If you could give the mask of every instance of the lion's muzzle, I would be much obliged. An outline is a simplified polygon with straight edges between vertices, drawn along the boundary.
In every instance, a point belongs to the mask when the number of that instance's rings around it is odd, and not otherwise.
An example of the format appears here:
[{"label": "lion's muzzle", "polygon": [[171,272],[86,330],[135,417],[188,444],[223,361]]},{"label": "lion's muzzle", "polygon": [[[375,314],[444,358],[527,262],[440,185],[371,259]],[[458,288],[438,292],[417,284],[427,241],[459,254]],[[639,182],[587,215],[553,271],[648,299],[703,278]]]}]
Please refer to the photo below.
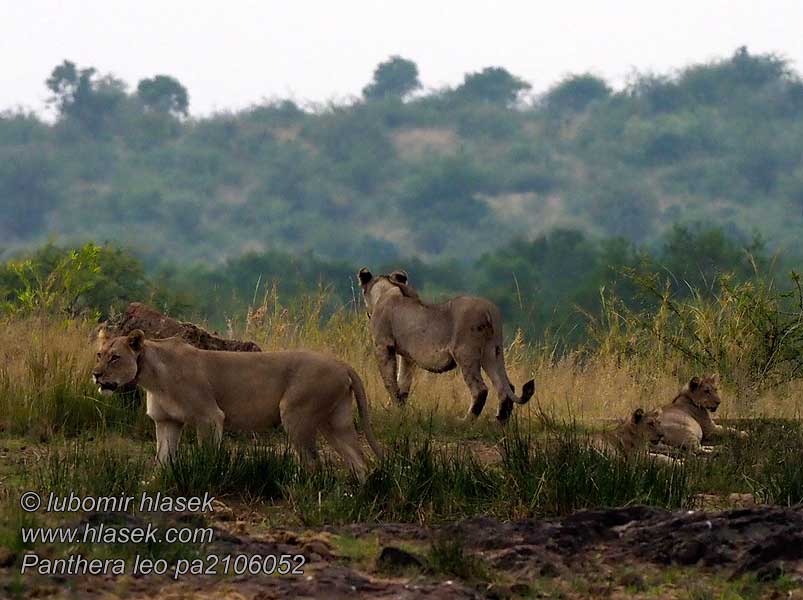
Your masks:
[{"label": "lion's muzzle", "polygon": [[105,382],[101,380],[102,375],[95,372],[92,373],[93,382],[97,385],[100,392],[104,394],[111,393],[115,391],[119,387],[117,383],[113,382]]}]

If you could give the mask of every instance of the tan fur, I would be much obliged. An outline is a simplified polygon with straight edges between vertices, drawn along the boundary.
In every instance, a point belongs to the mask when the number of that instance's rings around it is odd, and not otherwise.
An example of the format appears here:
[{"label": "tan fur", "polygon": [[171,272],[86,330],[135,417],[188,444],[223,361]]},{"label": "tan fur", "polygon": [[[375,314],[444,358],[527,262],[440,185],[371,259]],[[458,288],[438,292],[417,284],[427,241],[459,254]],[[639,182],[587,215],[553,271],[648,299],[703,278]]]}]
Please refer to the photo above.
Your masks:
[{"label": "tan fur", "polygon": [[158,460],[163,463],[176,451],[183,425],[196,426],[200,439],[212,435],[219,441],[224,428],[245,431],[267,430],[281,423],[287,431],[291,443],[305,462],[313,461],[317,458],[316,436],[321,432],[350,468],[363,475],[366,467],[352,416],[352,393],[356,400],[364,432],[374,453],[380,457],[381,450],[371,431],[366,397],[361,379],[351,367],[328,355],[311,351],[261,352],[250,353],[200,350],[175,337],[162,340],[145,340],[142,332],[138,330],[128,335],[108,339],[101,334],[93,380],[107,393],[132,382],[138,383],[147,392],[147,414],[155,422]]},{"label": "tan fur", "polygon": [[401,270],[375,278],[365,267],[357,275],[362,288],[382,379],[393,401],[403,405],[409,394],[415,368],[419,367],[431,372],[440,373],[459,367],[473,398],[467,417],[478,417],[484,406],[489,391],[482,378],[483,369],[492,382],[499,400],[498,419],[505,422],[512,412],[513,402],[526,403],[534,393],[535,383],[531,380],[524,384],[521,398],[516,396],[505,369],[503,350],[501,313],[495,305],[486,299],[461,295],[440,304],[429,304],[422,301],[415,289],[407,282],[407,274]]},{"label": "tan fur", "polygon": [[700,451],[704,442],[709,442],[718,435],[732,433],[746,439],[747,433],[718,425],[713,420],[711,414],[716,411],[721,403],[718,388],[720,379],[715,374],[701,378],[695,376],[669,404],[663,407],[662,427],[664,432],[664,441],[666,445],[696,452]]},{"label": "tan fur", "polygon": [[628,457],[644,453],[654,460],[664,463],[671,464],[679,462],[663,454],[647,451],[653,446],[660,443],[663,438],[662,419],[662,412],[660,408],[647,413],[640,408],[634,411],[629,419],[610,430],[599,433],[593,440],[595,448],[607,453],[618,453],[623,456]]}]

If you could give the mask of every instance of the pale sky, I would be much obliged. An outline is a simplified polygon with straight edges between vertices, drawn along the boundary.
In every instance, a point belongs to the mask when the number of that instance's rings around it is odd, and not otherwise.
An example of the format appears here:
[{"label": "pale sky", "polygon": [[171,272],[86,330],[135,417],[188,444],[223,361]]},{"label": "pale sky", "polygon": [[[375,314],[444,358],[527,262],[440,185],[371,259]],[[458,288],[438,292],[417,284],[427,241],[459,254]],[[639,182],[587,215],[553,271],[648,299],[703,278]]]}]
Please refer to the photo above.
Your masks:
[{"label": "pale sky", "polygon": [[500,65],[531,83],[539,93],[568,73],[591,71],[620,88],[633,70],[666,73],[685,64],[729,56],[741,44],[754,53],[774,52],[790,60],[796,69],[803,67],[803,3],[798,0],[639,0],[548,0],[428,0],[380,1],[358,0],[221,0],[0,0],[0,110],[19,107],[43,111],[48,93],[43,81],[64,58],[117,76],[134,88],[140,79],[162,73],[177,77],[189,90],[192,115],[240,109],[267,98],[290,97],[300,102],[321,102],[358,95],[379,62],[396,53],[416,61],[425,88],[459,84],[465,73]]}]

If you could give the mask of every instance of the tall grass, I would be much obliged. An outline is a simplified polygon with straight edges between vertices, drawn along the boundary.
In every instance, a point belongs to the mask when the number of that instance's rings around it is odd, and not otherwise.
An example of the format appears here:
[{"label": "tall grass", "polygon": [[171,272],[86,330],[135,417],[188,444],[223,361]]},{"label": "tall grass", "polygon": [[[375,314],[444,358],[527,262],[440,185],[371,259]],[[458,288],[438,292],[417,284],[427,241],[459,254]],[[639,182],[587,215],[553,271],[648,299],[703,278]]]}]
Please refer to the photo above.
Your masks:
[{"label": "tall grass", "polygon": [[0,428],[14,434],[31,434],[49,437],[55,433],[76,434],[89,430],[129,430],[144,422],[142,408],[123,397],[104,398],[99,395],[90,378],[95,345],[91,340],[92,323],[38,315],[17,319],[8,319],[0,322]]},{"label": "tall grass", "polygon": [[[607,297],[602,314],[591,322],[593,340],[589,346],[557,356],[547,344],[535,345],[516,334],[506,349],[507,367],[515,385],[535,375],[539,391],[530,405],[515,409],[521,421],[534,421],[542,410],[558,417],[589,421],[622,417],[638,406],[649,407],[668,402],[688,377],[706,370],[717,370],[723,375],[724,399],[721,416],[799,417],[801,411],[798,366],[799,314],[794,312],[794,298],[783,298],[771,289],[745,286],[724,289],[720,298],[709,301],[697,295],[681,303],[665,296],[654,313],[633,313]],[[0,427],[14,434],[53,435],[105,430],[133,432],[138,436],[153,435],[140,401],[100,397],[89,379],[95,349],[91,334],[94,323],[37,315],[5,319],[0,328]],[[393,431],[400,418],[398,411],[381,408],[390,402],[379,376],[364,313],[347,306],[330,312],[331,300],[324,292],[289,306],[282,305],[275,288],[239,322],[232,322],[231,335],[253,339],[267,350],[305,347],[330,352],[354,366],[365,381],[379,431]],[[419,372],[414,381],[408,414],[434,419],[449,431],[468,431],[458,419],[468,410],[469,395],[458,372],[437,375]],[[488,415],[495,409],[493,398],[485,409]]]},{"label": "tall grass", "polygon": [[[686,297],[674,297],[668,285],[662,287],[657,277],[630,273],[630,277],[642,292],[652,309],[637,311],[611,296],[604,296],[601,316],[590,316],[594,358],[601,356],[615,356],[618,364],[625,362],[649,371],[677,374],[684,380],[703,371],[719,373],[733,394],[735,407],[741,416],[769,415],[762,397],[793,382],[798,383],[803,373],[803,288],[796,272],[791,275],[791,287],[787,290],[780,289],[774,280],[758,278],[754,281],[737,282],[727,275],[718,281],[716,296],[691,289]],[[800,404],[791,395],[785,416],[800,417]]]},{"label": "tall grass", "polygon": [[312,470],[301,468],[286,448],[252,444],[211,446],[186,446],[164,471],[158,487],[184,494],[229,494],[272,501],[286,501],[301,522],[308,525],[374,521],[427,523],[449,521],[481,514],[507,519],[521,516],[567,514],[578,508],[642,503],[672,508],[692,505],[694,489],[690,475],[683,467],[662,467],[643,457],[625,460],[617,456],[607,456],[593,449],[587,438],[572,428],[543,438],[534,438],[516,428],[505,437],[499,461],[483,462],[459,444],[437,445],[431,435],[407,436],[395,441],[363,483],[329,461]]},{"label": "tall grass", "polygon": [[365,480],[361,481],[330,459],[312,469],[302,467],[284,443],[267,444],[262,440],[225,440],[222,445],[185,443],[170,464],[153,472],[152,447],[109,436],[100,442],[80,439],[50,444],[41,457],[27,461],[24,488],[62,494],[132,496],[146,490],[189,496],[209,494],[244,500],[283,504],[300,524],[315,526],[372,521],[426,523],[448,522],[478,515],[509,519],[541,515],[566,515],[578,509],[643,504],[673,509],[695,507],[701,495],[752,491],[758,501],[790,506],[803,501],[803,427],[783,421],[760,421],[748,428],[751,440],[728,440],[715,456],[688,460],[682,465],[662,465],[641,454],[629,457],[598,452],[585,431],[572,424],[535,430],[513,424],[496,446],[497,460],[482,460],[461,442],[444,444],[435,431],[412,432],[389,443],[383,460],[376,462]]},{"label": "tall grass", "polygon": [[508,483],[513,489],[511,497],[519,499],[524,513],[568,514],[578,509],[605,506],[620,506],[630,504],[646,504],[674,508],[689,507],[693,501],[693,482],[690,470],[682,466],[664,465],[651,459],[645,454],[625,458],[601,452],[595,448],[588,435],[574,427],[562,427],[537,438],[528,433],[506,436],[502,444],[502,455],[505,469],[509,476]]},{"label": "tall grass", "polygon": [[283,498],[284,486],[298,478],[302,470],[287,446],[272,446],[259,443],[233,443],[215,444],[206,442],[200,445],[184,444],[160,473],[159,487],[181,495],[190,495],[207,492],[217,495],[237,494],[242,497],[271,500]]},{"label": "tall grass", "polygon": [[143,489],[145,479],[150,469],[150,452],[146,454],[144,448],[111,437],[98,442],[83,437],[46,447],[41,456],[29,462],[28,467],[30,483],[41,492],[65,496],[71,493],[84,496],[132,496]]}]

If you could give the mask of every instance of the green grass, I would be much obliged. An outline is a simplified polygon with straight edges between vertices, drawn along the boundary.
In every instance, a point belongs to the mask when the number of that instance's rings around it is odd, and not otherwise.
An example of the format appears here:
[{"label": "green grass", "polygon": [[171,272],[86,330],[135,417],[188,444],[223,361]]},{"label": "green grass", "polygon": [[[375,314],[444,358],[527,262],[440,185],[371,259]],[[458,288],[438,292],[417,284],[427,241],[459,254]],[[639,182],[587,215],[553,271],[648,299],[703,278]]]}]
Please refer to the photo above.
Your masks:
[{"label": "green grass", "polygon": [[304,469],[286,444],[227,439],[219,446],[184,442],[174,460],[166,467],[153,470],[152,446],[107,437],[101,444],[86,437],[48,444],[38,460],[30,460],[25,482],[35,489],[64,494],[134,495],[145,489],[157,489],[175,495],[215,495],[284,505],[305,526],[343,523],[387,521],[437,524],[482,514],[503,519],[540,515],[565,515],[582,508],[645,504],[672,509],[693,507],[698,494],[753,493],[759,501],[790,506],[803,500],[803,446],[799,424],[759,420],[749,429],[750,440],[725,439],[716,456],[686,459],[684,465],[661,465],[644,456],[623,457],[601,453],[591,446],[588,432],[567,426],[545,430],[531,430],[511,425],[497,447],[499,461],[481,462],[473,452],[460,443],[442,442],[433,431],[407,434],[386,445],[386,455],[361,483],[334,460],[324,460],[314,469]]},{"label": "green grass", "polygon": [[443,535],[433,541],[428,556],[428,561],[430,569],[435,572],[454,576],[466,581],[489,581],[492,577],[491,570],[482,558],[466,550],[462,539],[448,537]]},{"label": "green grass", "polygon": [[364,482],[358,481],[337,464],[326,460],[313,470],[303,469],[285,446],[271,446],[248,442],[224,442],[221,446],[184,444],[174,460],[160,474],[157,487],[181,495],[208,493],[286,503],[303,525],[312,526],[337,523],[387,521],[420,523],[449,521],[481,514],[507,518],[537,514],[566,514],[579,508],[642,503],[672,508],[691,505],[693,493],[689,471],[682,467],[666,468],[645,459],[622,460],[618,457],[604,455],[589,447],[587,437],[569,429],[540,436],[512,427],[501,444],[501,461],[484,464],[459,443],[441,444],[431,433],[404,436],[389,445],[384,459],[376,464]]},{"label": "green grass", "polygon": [[803,429],[798,422],[759,420],[746,425],[750,439],[725,439],[715,456],[687,458],[683,465],[661,465],[644,456],[623,457],[601,453],[591,446],[588,432],[565,424],[553,429],[530,429],[512,423],[496,447],[500,459],[484,462],[461,442],[442,441],[437,431],[409,432],[389,443],[383,460],[375,462],[365,481],[359,481],[333,459],[325,459],[314,469],[304,469],[282,439],[265,441],[226,438],[221,445],[184,443],[173,461],[164,468],[154,468],[153,446],[108,435],[99,441],[86,436],[52,441],[26,459],[25,474],[7,472],[8,480],[27,488],[64,495],[135,495],[145,490],[159,490],[174,495],[212,495],[284,506],[303,526],[360,522],[444,523],[481,514],[504,519],[541,515],[566,515],[578,509],[643,504],[673,509],[693,507],[699,494],[753,493],[758,501],[789,506],[803,501]]},{"label": "green grass", "polygon": [[601,453],[592,446],[590,437],[578,429],[564,425],[537,438],[530,432],[517,431],[503,439],[502,448],[503,465],[508,476],[506,483],[511,487],[511,497],[518,498],[526,514],[568,514],[578,509],[633,504],[647,504],[670,508],[690,506],[693,490],[690,470],[683,466],[666,466],[649,459],[646,455],[634,456],[627,459],[617,455]]},{"label": "green grass", "polygon": [[299,476],[300,468],[287,446],[272,446],[250,442],[226,442],[219,445],[210,443],[192,444],[187,440],[166,467],[160,471],[159,487],[175,494],[190,495],[208,493],[216,495],[238,494],[243,497],[270,500],[283,498],[285,486]]},{"label": "green grass", "polygon": [[138,444],[131,444],[121,440],[108,439],[99,443],[84,437],[51,444],[46,448],[41,459],[30,465],[29,479],[31,484],[42,493],[52,492],[57,495],[67,495],[73,493],[84,496],[133,496],[144,488],[144,481],[150,470],[149,459],[149,451]]}]

